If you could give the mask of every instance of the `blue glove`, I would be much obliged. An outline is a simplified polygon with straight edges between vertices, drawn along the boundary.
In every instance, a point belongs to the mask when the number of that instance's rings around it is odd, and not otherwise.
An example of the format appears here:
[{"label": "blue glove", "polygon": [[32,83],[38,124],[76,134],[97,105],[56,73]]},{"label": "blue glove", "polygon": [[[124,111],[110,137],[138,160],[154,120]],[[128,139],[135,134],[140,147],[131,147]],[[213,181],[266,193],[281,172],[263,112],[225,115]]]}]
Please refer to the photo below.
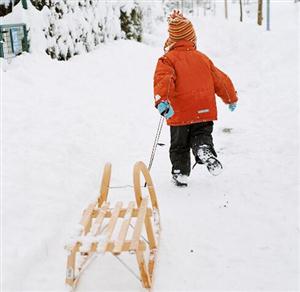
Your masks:
[{"label": "blue glove", "polygon": [[228,105],[230,111],[232,112],[236,109],[237,105],[236,101],[235,103],[232,103]]},{"label": "blue glove", "polygon": [[158,104],[157,108],[159,112],[159,113],[167,119],[171,118],[174,114],[174,111],[172,107],[169,103],[168,101],[163,101]]}]

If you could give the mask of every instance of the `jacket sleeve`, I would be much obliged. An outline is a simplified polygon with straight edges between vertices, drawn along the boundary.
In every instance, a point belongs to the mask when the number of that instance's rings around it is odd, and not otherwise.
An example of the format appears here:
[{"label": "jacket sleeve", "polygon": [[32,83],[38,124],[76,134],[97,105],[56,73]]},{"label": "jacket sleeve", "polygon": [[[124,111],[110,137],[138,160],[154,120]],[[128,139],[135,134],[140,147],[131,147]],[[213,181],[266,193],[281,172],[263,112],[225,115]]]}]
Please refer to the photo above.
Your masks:
[{"label": "jacket sleeve", "polygon": [[176,79],[175,70],[170,60],[165,56],[163,56],[158,60],[154,76],[154,90],[155,106],[157,106],[160,102],[168,100],[170,96],[173,96],[175,88],[175,81]]},{"label": "jacket sleeve", "polygon": [[238,98],[233,84],[231,80],[226,74],[216,67],[215,67],[213,63],[211,61],[211,70],[213,78],[215,90],[216,94],[222,99],[224,103],[228,104],[232,103],[237,102]]}]

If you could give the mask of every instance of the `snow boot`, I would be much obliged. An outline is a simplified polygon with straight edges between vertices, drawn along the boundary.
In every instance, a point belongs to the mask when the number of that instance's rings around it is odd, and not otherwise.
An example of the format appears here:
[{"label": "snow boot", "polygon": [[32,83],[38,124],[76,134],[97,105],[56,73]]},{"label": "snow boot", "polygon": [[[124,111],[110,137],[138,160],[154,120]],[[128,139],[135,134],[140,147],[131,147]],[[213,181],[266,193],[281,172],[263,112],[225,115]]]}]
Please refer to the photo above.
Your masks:
[{"label": "snow boot", "polygon": [[181,187],[187,187],[188,185],[188,177],[187,175],[177,174],[173,174],[172,179],[173,182],[176,186]]},{"label": "snow boot", "polygon": [[223,168],[223,167],[220,161],[218,160],[217,159],[212,151],[210,146],[204,144],[200,146],[197,153],[198,159],[199,159],[197,163],[204,164],[205,164],[208,170],[212,175],[216,176],[220,174],[222,172]]}]

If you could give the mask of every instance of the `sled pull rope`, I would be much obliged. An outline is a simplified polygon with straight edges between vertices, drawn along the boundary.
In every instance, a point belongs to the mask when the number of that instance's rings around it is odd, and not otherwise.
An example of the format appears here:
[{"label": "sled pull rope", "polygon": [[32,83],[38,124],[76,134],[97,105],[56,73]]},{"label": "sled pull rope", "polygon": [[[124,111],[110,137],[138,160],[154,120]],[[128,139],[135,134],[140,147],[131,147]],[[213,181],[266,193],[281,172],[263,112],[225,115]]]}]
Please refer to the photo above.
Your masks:
[{"label": "sled pull rope", "polygon": [[114,189],[129,188],[133,188],[133,186],[131,185],[122,185],[118,186],[109,186],[109,189]]},{"label": "sled pull rope", "polygon": [[[115,189],[130,188],[134,188],[134,186],[130,185],[122,185],[120,186],[112,186],[107,188],[111,189]],[[145,186],[141,186],[141,188],[145,188]]]},{"label": "sled pull rope", "polygon": [[[161,115],[159,122],[155,138],[154,142],[150,159],[148,167],[148,171],[150,172],[152,166],[156,151],[158,143],[161,133],[164,121],[164,117],[162,116]],[[144,183],[144,189],[147,185],[147,182]]]},{"label": "sled pull rope", "polygon": [[165,117],[161,116],[159,122],[159,123],[156,134],[154,142],[150,159],[148,167],[149,172],[150,171],[152,166],[153,162],[157,147],[159,139],[161,134],[162,128],[164,122],[164,118]]}]

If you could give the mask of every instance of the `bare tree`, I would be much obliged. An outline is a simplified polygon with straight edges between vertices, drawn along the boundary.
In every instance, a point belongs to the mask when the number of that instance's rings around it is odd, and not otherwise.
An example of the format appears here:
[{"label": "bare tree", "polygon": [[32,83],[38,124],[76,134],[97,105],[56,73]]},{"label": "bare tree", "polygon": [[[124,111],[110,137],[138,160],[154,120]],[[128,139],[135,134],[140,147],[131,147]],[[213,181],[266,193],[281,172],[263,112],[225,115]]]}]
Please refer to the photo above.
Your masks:
[{"label": "bare tree", "polygon": [[258,0],[258,10],[257,21],[258,25],[262,25],[263,16],[262,12],[263,8],[263,0]]},{"label": "bare tree", "polygon": [[225,1],[224,5],[225,3],[225,18],[228,19],[228,5],[227,0],[223,0]]},{"label": "bare tree", "polygon": [[240,20],[242,23],[243,19],[243,13],[242,0],[239,0],[240,8]]}]

